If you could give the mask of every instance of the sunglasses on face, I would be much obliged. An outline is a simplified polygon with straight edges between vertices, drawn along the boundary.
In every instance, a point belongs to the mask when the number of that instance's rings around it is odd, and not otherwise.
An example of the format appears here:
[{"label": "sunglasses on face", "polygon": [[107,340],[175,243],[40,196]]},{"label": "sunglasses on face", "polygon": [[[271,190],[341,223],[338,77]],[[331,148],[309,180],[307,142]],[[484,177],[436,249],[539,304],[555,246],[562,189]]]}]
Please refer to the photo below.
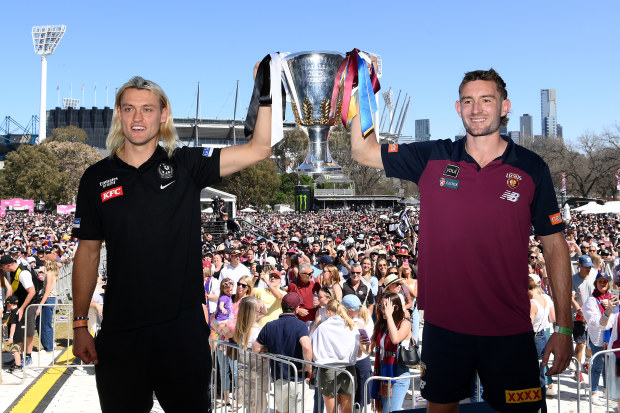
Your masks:
[{"label": "sunglasses on face", "polygon": [[248,286],[248,284],[240,283],[242,282],[237,282],[237,286],[240,287],[247,288]]},{"label": "sunglasses on face", "polygon": [[396,275],[399,273],[397,272],[392,272],[394,271],[388,273],[388,274],[392,275]]}]

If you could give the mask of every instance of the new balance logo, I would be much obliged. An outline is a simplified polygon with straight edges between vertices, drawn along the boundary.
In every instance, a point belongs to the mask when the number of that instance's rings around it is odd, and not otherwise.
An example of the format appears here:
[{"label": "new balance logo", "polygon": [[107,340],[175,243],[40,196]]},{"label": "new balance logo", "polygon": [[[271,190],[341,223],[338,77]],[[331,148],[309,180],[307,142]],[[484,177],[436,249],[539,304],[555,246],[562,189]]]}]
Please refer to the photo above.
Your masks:
[{"label": "new balance logo", "polygon": [[500,197],[500,199],[504,199],[513,202],[517,202],[521,194],[514,192],[506,190]]}]

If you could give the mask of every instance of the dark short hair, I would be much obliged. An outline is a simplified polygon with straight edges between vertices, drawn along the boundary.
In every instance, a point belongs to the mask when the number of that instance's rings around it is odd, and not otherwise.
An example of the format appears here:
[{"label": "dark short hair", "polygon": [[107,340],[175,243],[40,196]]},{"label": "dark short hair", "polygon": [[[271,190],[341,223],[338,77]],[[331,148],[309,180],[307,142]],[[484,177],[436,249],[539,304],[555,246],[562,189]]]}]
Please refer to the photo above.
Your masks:
[{"label": "dark short hair", "polygon": [[[465,84],[474,81],[479,80],[490,81],[495,82],[496,86],[501,98],[504,100],[508,98],[508,93],[506,88],[506,84],[499,74],[492,68],[488,70],[478,70],[466,72],[464,77],[459,87],[459,97],[461,96],[462,90]],[[509,118],[507,116],[503,116],[500,120],[501,126],[507,126]]]}]

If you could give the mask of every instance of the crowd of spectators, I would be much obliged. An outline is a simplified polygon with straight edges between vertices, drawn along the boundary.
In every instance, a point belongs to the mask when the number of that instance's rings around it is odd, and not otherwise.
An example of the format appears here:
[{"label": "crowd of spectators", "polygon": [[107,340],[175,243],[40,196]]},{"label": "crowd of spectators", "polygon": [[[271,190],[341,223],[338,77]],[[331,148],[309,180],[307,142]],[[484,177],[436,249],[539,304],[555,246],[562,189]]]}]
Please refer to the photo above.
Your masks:
[{"label": "crowd of spectators", "polygon": [[[308,331],[308,337],[325,336],[327,327],[316,333],[320,324],[333,317],[339,317],[341,321],[331,321],[336,327],[345,324],[355,330],[363,330],[372,347],[380,347],[379,352],[385,351],[382,338],[391,334],[407,340],[410,335],[418,341],[421,318],[417,306],[417,214],[412,210],[405,233],[397,214],[360,211],[331,211],[305,214],[252,214],[253,223],[262,229],[262,236],[247,232],[228,233],[219,237],[204,232],[202,241],[206,304],[205,314],[212,328],[212,337],[233,341],[251,331],[252,340],[239,343],[249,350],[263,327],[282,316],[282,300],[287,294],[296,293],[302,298],[293,313]],[[595,277],[605,277],[612,284],[620,284],[619,256],[620,240],[620,215],[575,215],[567,225],[565,236],[576,273],[583,267],[582,275],[588,273],[590,287],[580,290],[574,284],[574,292],[587,294],[583,297],[574,295],[573,306],[576,321],[583,322],[583,331],[595,321],[586,320],[581,308],[596,288]],[[27,264],[29,258],[67,264],[71,262],[77,242],[71,235],[72,215],[9,213],[0,219],[0,255],[10,255]],[[540,242],[532,235],[529,250],[529,272],[533,275],[530,295],[538,304],[544,303],[533,289],[538,284],[541,293],[552,296],[553,292],[548,281]],[[245,297],[258,298],[250,304],[260,313],[255,321],[246,314],[242,325],[247,331],[240,336],[235,330],[239,309]],[[583,347],[598,349],[599,337],[591,344],[582,336],[587,333],[576,328],[575,342],[578,357],[583,357]],[[352,370],[363,361],[366,371],[369,367],[368,354],[359,350],[365,346],[352,346],[356,353],[345,365]],[[218,363],[230,363],[231,380],[237,380],[237,366],[223,352],[218,352]],[[374,374],[386,374],[382,357],[372,370]],[[534,309],[533,322],[538,333],[542,325],[541,316]],[[11,281],[5,272],[2,285],[4,299]],[[329,406],[337,395],[322,393]],[[229,378],[221,376],[222,385],[230,388]],[[347,394],[338,397],[348,409]],[[355,401],[360,403],[361,389],[358,385]],[[541,312],[548,318],[549,309],[543,304]],[[394,317],[398,322],[397,327],[385,320]],[[363,378],[369,372],[356,371],[358,378]],[[403,375],[401,370],[393,370],[393,377]],[[379,400],[382,393],[380,388],[373,393]],[[583,379],[581,373],[576,371],[575,380]],[[403,400],[390,403],[399,408]],[[402,325],[408,326],[407,335],[402,330]],[[220,402],[228,405],[231,401],[226,398]],[[606,330],[595,326],[592,331]],[[325,353],[314,351],[322,358]],[[346,304],[341,309],[336,303]]]}]

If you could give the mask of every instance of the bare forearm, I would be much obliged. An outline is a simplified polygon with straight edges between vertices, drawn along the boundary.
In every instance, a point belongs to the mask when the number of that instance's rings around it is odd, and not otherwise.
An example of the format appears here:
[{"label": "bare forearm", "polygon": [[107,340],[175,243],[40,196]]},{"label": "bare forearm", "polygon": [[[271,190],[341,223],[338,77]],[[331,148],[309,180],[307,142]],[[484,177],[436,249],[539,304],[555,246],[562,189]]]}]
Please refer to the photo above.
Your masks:
[{"label": "bare forearm", "polygon": [[571,312],[572,290],[571,268],[567,245],[560,232],[549,236],[541,237],[543,241],[544,256],[550,283],[552,288],[557,324],[564,327],[572,328],[572,316]]},{"label": "bare forearm", "polygon": [[97,241],[89,241],[81,240],[73,264],[72,284],[73,300],[74,316],[79,317],[87,316],[91,301],[97,282],[101,242]]},{"label": "bare forearm", "polygon": [[352,157],[358,162],[364,165],[379,169],[383,169],[383,165],[381,155],[381,150],[380,146],[377,142],[375,133],[371,132],[365,139],[362,134],[360,116],[356,115],[351,122],[351,143]]}]

